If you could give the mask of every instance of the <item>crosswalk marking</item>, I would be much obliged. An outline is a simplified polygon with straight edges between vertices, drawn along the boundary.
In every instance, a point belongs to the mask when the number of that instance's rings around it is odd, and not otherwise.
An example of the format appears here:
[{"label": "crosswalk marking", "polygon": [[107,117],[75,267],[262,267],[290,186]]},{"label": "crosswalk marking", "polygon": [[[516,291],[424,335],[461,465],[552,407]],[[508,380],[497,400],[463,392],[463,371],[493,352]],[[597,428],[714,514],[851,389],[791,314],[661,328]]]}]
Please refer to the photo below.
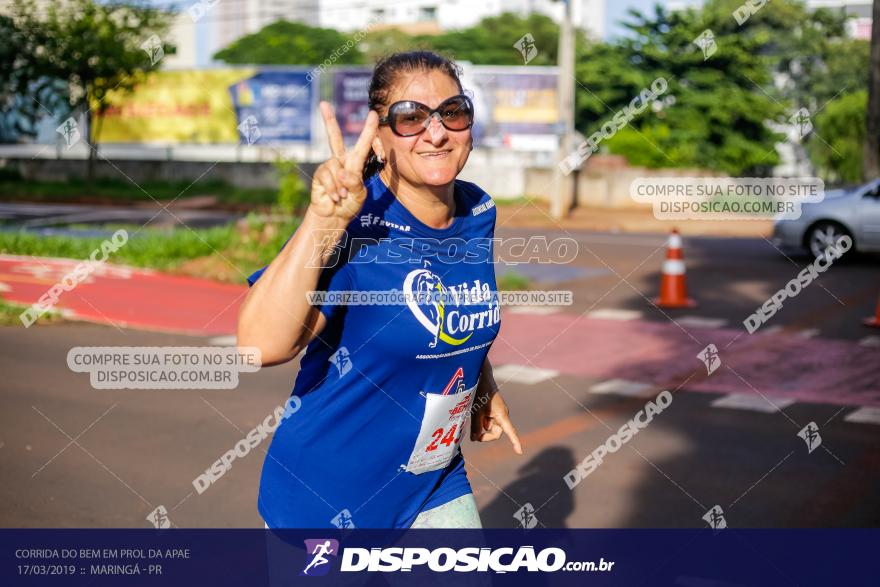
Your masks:
[{"label": "crosswalk marking", "polygon": [[674,319],[680,326],[687,326],[695,328],[721,328],[727,324],[727,320],[719,318],[711,318],[687,315]]},{"label": "crosswalk marking", "polygon": [[587,317],[598,319],[626,321],[640,319],[642,318],[642,313],[635,310],[630,310],[612,309],[601,309],[592,311],[587,314]]},{"label": "crosswalk marking", "polygon": [[590,388],[590,393],[620,395],[630,397],[648,397],[652,395],[654,387],[648,384],[621,379],[612,379],[598,383]]},{"label": "crosswalk marking", "polygon": [[769,413],[774,413],[792,404],[796,401],[791,398],[777,397],[763,397],[757,394],[739,393],[733,393],[716,400],[711,403],[711,407],[716,407],[747,410]]},{"label": "crosswalk marking", "polygon": [[880,424],[880,407],[869,407],[862,407],[847,415],[844,419],[846,421],[860,423]]},{"label": "crosswalk marking", "polygon": [[493,368],[493,375],[499,384],[507,382],[526,384],[535,384],[557,376],[559,372],[555,370],[515,364],[504,364]]},{"label": "crosswalk marking", "polygon": [[549,306],[513,306],[508,311],[515,314],[542,315],[548,315],[560,312],[560,308]]}]

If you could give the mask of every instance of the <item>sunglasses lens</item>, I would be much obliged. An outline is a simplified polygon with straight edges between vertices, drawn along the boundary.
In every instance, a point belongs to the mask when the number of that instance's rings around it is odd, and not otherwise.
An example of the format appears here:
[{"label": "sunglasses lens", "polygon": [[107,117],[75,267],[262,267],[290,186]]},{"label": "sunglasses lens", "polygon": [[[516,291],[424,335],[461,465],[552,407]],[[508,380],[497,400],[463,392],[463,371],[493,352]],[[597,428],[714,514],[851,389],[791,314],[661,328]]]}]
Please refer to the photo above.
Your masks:
[{"label": "sunglasses lens", "polygon": [[[431,111],[425,106],[415,101],[404,101],[393,104],[389,112],[389,117],[392,123],[393,130],[401,136],[411,136],[421,133],[428,125],[428,119],[431,115]],[[473,110],[470,102],[465,96],[459,96],[445,102],[438,112],[441,117],[443,125],[450,130],[465,130],[473,123]]]},{"label": "sunglasses lens", "polygon": [[424,129],[424,124],[430,113],[415,102],[401,102],[394,105],[390,114],[397,132],[403,135],[412,135],[417,134]]},{"label": "sunglasses lens", "polygon": [[473,112],[468,101],[464,97],[459,97],[446,103],[440,113],[444,124],[449,130],[463,130],[469,127],[473,119]]}]

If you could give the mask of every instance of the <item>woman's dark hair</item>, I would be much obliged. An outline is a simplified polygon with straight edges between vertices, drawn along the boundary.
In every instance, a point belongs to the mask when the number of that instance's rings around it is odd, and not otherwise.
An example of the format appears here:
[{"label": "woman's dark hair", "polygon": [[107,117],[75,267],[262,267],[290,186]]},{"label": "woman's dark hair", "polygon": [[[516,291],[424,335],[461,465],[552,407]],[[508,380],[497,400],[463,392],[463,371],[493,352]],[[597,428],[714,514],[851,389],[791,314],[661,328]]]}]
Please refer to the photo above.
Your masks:
[{"label": "woman's dark hair", "polygon": [[[401,74],[417,71],[426,71],[439,70],[450,76],[457,83],[460,93],[464,91],[460,80],[461,68],[450,59],[431,51],[417,50],[418,51],[398,52],[384,57],[378,61],[374,68],[369,90],[369,108],[378,112],[381,106],[390,106],[387,102],[390,91]],[[385,163],[379,161],[372,148],[363,169],[363,180],[368,179],[383,168]]]}]

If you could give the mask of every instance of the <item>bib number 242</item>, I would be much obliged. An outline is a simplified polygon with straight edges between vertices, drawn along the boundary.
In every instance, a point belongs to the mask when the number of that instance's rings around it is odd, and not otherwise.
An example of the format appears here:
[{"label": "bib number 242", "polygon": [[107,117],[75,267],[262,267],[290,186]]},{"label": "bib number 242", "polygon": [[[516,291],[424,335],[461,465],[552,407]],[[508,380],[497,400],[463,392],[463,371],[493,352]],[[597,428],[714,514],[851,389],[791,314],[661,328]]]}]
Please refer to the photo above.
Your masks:
[{"label": "bib number 242", "polygon": [[465,425],[476,390],[476,386],[453,394],[442,394],[430,393],[426,394],[426,404],[419,434],[412,451],[405,470],[418,474],[446,467],[457,454]]}]

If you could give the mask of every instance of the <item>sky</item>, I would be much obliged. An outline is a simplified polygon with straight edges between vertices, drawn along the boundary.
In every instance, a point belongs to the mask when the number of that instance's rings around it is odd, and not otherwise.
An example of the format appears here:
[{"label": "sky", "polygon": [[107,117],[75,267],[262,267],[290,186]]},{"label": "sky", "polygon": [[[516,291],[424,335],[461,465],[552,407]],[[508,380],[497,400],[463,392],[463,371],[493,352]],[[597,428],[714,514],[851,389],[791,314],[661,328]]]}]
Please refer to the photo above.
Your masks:
[{"label": "sky", "polygon": [[619,25],[620,21],[625,19],[629,9],[633,8],[644,13],[649,13],[653,12],[653,5],[658,4],[666,6],[670,4],[679,5],[697,6],[703,3],[701,0],[674,0],[674,3],[667,0],[606,0],[606,40],[619,36],[625,32],[625,29]]},{"label": "sky", "polygon": [[633,8],[642,12],[646,12],[653,11],[653,4],[666,4],[665,0],[606,0],[606,39],[618,36],[624,32],[624,28],[619,25],[619,21],[624,20],[629,9]]},{"label": "sky", "polygon": [[627,32],[618,22],[625,19],[627,12],[631,7],[641,12],[653,13],[655,3],[664,6],[700,6],[703,2],[701,0],[605,0],[605,39],[608,40]]}]

